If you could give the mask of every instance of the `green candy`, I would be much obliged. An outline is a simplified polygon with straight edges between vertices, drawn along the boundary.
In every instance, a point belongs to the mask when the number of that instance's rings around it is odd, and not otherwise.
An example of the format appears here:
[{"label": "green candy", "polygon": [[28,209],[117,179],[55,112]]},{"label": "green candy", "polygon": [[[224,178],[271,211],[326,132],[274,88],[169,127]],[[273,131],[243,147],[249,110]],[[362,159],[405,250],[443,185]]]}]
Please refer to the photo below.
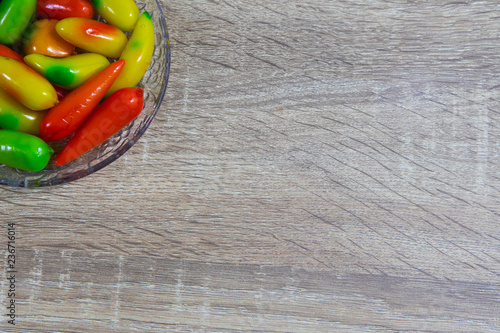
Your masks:
[{"label": "green candy", "polygon": [[0,128],[14,130],[34,135],[39,135],[39,127],[42,119],[47,112],[45,111],[33,111],[20,103],[12,97],[4,90],[0,88]]},{"label": "green candy", "polygon": [[0,3],[0,44],[13,44],[21,38],[22,34],[29,24],[31,19],[36,12],[37,4],[37,0],[2,0]]},{"label": "green candy", "polygon": [[33,135],[28,134],[12,130],[0,130],[0,163],[18,169],[28,171],[39,171],[45,168],[54,152],[52,148],[49,146],[41,139]]},{"label": "green candy", "polygon": [[65,89],[73,90],[81,85],[108,66],[110,63],[108,59],[102,55],[91,53],[84,53],[77,55],[61,58],[54,58],[39,54],[33,54],[27,55],[24,59],[27,65],[42,75],[53,84],[61,87]]}]

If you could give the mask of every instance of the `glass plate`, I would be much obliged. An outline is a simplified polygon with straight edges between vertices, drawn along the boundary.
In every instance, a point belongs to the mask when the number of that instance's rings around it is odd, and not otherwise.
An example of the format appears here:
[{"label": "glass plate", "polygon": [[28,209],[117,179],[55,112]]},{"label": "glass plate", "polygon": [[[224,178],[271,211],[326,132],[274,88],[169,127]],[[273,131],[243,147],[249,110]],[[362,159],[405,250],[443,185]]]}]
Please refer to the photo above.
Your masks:
[{"label": "glass plate", "polygon": [[50,145],[56,150],[45,170],[37,172],[23,171],[0,164],[0,184],[17,187],[37,187],[54,185],[66,183],[89,175],[108,165],[121,156],[136,143],[150,125],[162,103],[167,86],[170,67],[171,55],[168,32],[164,15],[160,5],[157,0],[136,1],[141,13],[146,10],[151,16],[155,30],[155,49],[151,63],[139,86],[144,89],[145,104],[142,113],[131,124],[99,146],[72,162],[61,167],[56,167],[53,162],[57,153],[63,146],[65,142],[58,142]]}]

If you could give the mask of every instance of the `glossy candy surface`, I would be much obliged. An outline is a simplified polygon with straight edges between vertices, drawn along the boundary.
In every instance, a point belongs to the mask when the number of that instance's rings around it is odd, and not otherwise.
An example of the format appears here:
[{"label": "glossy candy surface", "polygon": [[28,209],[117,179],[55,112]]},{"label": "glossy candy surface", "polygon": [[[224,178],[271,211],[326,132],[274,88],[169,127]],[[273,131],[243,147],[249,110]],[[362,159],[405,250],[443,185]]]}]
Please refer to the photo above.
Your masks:
[{"label": "glossy candy surface", "polygon": [[104,23],[89,19],[79,18],[68,18],[58,22],[56,26],[57,33],[68,42],[78,47],[93,53],[97,53],[110,58],[119,58],[127,43],[127,37],[120,29]]},{"label": "glossy candy surface", "polygon": [[62,88],[58,86],[54,85],[53,86],[56,92],[58,99],[58,101],[61,101],[67,94],[67,92]]},{"label": "glossy candy surface", "polygon": [[122,72],[108,92],[107,96],[122,88],[136,86],[140,81],[144,75],[151,61],[154,50],[155,37],[153,24],[150,15],[145,11],[140,17],[134,30],[120,58],[125,60],[126,64]]},{"label": "glossy candy surface", "polygon": [[18,169],[30,171],[39,171],[45,168],[54,150],[38,137],[28,134],[16,131],[3,129],[5,130],[0,130],[0,164],[4,164]]},{"label": "glossy candy surface", "polygon": [[24,62],[23,57],[19,54],[10,48],[4,45],[1,45],[0,43],[0,56],[5,56],[16,60],[22,62]]},{"label": "glossy candy surface", "polygon": [[124,31],[129,31],[133,30],[136,24],[139,17],[139,10],[137,6],[133,0],[90,0],[94,6],[96,11],[107,23],[116,27]]},{"label": "glossy candy surface", "polygon": [[27,108],[12,97],[4,90],[0,88],[0,128],[14,130],[34,135],[39,135],[39,127],[42,119],[46,113],[45,111],[34,111]]},{"label": "glossy candy surface", "polygon": [[124,63],[123,59],[110,64],[105,69],[76,89],[71,92],[56,106],[48,111],[40,125],[40,137],[46,141],[57,141],[65,139],[75,131],[80,126],[99,103],[105,95],[111,85],[116,79],[123,68]]},{"label": "glossy candy surface", "polygon": [[87,120],[82,124],[57,156],[55,162],[56,165],[62,165],[70,162],[99,145],[118,132],[140,114],[144,106],[143,90],[139,88],[125,88],[116,92],[110,96],[94,110]]},{"label": "glossy candy surface", "polygon": [[58,103],[58,99],[56,91],[49,81],[25,64],[11,58],[0,56],[0,87],[6,90],[14,98],[27,107],[33,110],[45,110],[50,108]]},{"label": "glossy candy surface", "polygon": [[92,18],[94,14],[94,10],[92,4],[87,0],[38,0],[36,12],[37,17],[46,18],[61,20],[65,18],[73,17]]},{"label": "glossy candy surface", "polygon": [[2,0],[0,3],[0,44],[13,44],[21,38],[22,34],[29,24],[32,17],[35,13],[37,4],[37,0]]},{"label": "glossy candy surface", "polygon": [[[142,79],[151,61],[155,45],[155,34],[151,18],[147,12],[140,16],[138,7],[133,0],[39,0],[36,18],[18,41],[11,46],[25,57],[15,53],[12,48],[0,48],[0,79],[0,97],[0,131],[9,129],[38,136],[45,142],[69,139],[68,143],[51,166],[47,166],[48,157],[42,168],[48,167],[49,175],[55,167],[65,164],[86,153],[84,158],[73,163],[70,169],[88,159],[93,160],[103,152],[94,148],[117,133],[146,109],[151,96],[148,91],[148,99],[144,100],[144,91],[136,86]],[[9,76],[13,63],[7,63],[4,57],[9,57],[34,70],[51,85],[55,95],[50,88],[44,89],[47,93],[38,96],[37,101],[44,100],[43,95],[57,96],[49,107],[47,102],[42,110],[40,101],[36,103],[29,99],[39,91],[38,80],[31,76],[32,72],[18,80],[28,87],[24,88]],[[95,12],[100,18],[84,13],[78,14],[78,5],[93,2]],[[51,40],[53,36],[71,47],[71,51],[64,53],[52,52],[57,44]],[[49,11],[56,10],[62,15],[59,6],[72,6],[74,12],[65,17],[50,16]],[[8,165],[30,171],[41,170],[36,167],[7,162]],[[149,80],[157,81],[157,76],[147,76],[143,83],[147,90]],[[141,2],[141,11],[154,10]],[[122,75],[128,62],[132,62],[127,75]],[[120,85],[113,85],[121,75],[122,81]],[[126,136],[129,131],[125,131],[116,137]],[[90,18],[104,19],[105,23],[96,21]],[[18,156],[22,156],[22,150],[18,150]],[[4,168],[10,176],[10,168]],[[143,126],[142,121],[134,126]],[[3,156],[0,150],[0,165]],[[52,147],[63,147],[60,143]],[[53,30],[44,29],[49,25]],[[0,0],[0,4],[9,1]],[[155,28],[158,21],[155,16]],[[132,31],[125,35],[123,31]],[[24,66],[19,74],[26,70]],[[113,146],[116,141],[109,141]],[[114,93],[109,89],[113,86]]]},{"label": "glossy candy surface", "polygon": [[47,56],[34,54],[29,55],[24,58],[26,64],[48,79],[52,83],[63,88],[72,90],[78,87],[102,70],[110,64],[107,58],[101,55],[93,53],[83,53],[78,55],[62,58],[52,58]]},{"label": "glossy candy surface", "polygon": [[55,28],[59,21],[54,19],[43,19],[35,22],[27,29],[24,37],[23,50],[25,55],[34,54],[41,54],[53,57],[66,57],[72,55],[75,49],[74,45],[68,42],[58,35]]}]

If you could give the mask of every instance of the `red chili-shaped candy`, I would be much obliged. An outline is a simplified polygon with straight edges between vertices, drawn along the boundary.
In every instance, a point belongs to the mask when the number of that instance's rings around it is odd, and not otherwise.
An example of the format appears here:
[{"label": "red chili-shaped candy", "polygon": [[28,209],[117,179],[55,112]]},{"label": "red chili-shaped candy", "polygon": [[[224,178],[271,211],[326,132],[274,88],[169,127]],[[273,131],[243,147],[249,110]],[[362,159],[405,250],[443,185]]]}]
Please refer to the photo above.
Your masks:
[{"label": "red chili-shaped candy", "polygon": [[88,18],[92,18],[94,14],[93,5],[87,0],[38,0],[36,15],[42,18],[48,18],[61,20],[65,18],[74,17]]},{"label": "red chili-shaped candy", "polygon": [[118,132],[139,115],[143,108],[144,103],[143,90],[139,88],[125,88],[119,90],[111,95],[100,105],[99,105],[89,117],[78,129],[55,159],[55,165],[61,165],[68,163],[96,147]]},{"label": "red chili-shaped candy", "polygon": [[124,60],[118,60],[107,67],[88,81],[64,97],[59,104],[49,110],[42,120],[40,127],[40,137],[45,141],[57,141],[65,139],[75,131],[80,126],[99,103],[105,95],[109,88],[121,71],[125,62]]}]

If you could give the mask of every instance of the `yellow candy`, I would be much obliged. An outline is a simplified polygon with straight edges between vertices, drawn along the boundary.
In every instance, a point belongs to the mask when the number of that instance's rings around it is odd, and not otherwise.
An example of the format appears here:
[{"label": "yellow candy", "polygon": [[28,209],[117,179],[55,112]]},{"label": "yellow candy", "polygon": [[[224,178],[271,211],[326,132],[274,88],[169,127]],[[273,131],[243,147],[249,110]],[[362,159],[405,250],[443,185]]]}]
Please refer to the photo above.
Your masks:
[{"label": "yellow candy", "polygon": [[121,73],[111,87],[106,96],[110,95],[121,88],[132,87],[136,86],[141,80],[150,64],[154,49],[155,38],[154,27],[150,15],[145,11],[140,17],[134,30],[120,58],[125,60],[125,65]]},{"label": "yellow candy", "polygon": [[90,19],[73,17],[61,20],[56,25],[56,30],[59,35],[68,42],[74,45],[90,52],[100,54],[107,57],[114,58],[119,58],[127,43],[127,37],[121,30],[113,26]]},{"label": "yellow candy", "polygon": [[58,102],[57,94],[54,88],[49,81],[25,64],[7,57],[0,56],[0,88],[2,88],[19,102],[32,110],[45,110],[55,106]]},{"label": "yellow candy", "polygon": [[0,127],[4,129],[8,129],[34,135],[39,135],[39,128],[41,121],[46,113],[46,111],[34,111],[29,109],[20,103],[2,89],[0,89]]},{"label": "yellow candy", "polygon": [[138,20],[139,16],[139,10],[137,6],[133,0],[90,0],[99,15],[106,20],[107,23],[116,27],[124,31],[129,31],[133,30]]}]

